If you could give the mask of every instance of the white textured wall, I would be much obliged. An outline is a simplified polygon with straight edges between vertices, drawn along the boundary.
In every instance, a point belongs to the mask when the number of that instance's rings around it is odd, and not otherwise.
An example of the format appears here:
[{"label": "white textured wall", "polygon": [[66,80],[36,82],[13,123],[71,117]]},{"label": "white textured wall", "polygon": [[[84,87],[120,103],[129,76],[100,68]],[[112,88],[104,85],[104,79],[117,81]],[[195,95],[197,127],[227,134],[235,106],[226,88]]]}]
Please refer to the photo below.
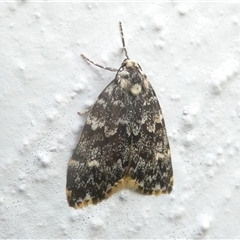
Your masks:
[{"label": "white textured wall", "polygon": [[[240,14],[240,3],[58,3],[33,3],[23,2],[0,3],[0,27],[1,31],[0,44],[0,136],[0,161],[0,238],[240,238],[240,188]],[[98,205],[79,210],[69,208],[66,201],[65,192],[67,163],[77,143],[85,118],[77,115],[77,111],[85,110],[91,106],[104,88],[114,77],[115,73],[106,71],[87,64],[79,55],[83,53],[96,62],[108,66],[118,68],[124,58],[121,48],[121,41],[118,25],[119,20],[123,23],[128,51],[131,58],[138,61],[154,87],[162,107],[171,146],[175,180],[174,190],[170,195],[156,197],[139,195],[131,191],[124,190]]]}]

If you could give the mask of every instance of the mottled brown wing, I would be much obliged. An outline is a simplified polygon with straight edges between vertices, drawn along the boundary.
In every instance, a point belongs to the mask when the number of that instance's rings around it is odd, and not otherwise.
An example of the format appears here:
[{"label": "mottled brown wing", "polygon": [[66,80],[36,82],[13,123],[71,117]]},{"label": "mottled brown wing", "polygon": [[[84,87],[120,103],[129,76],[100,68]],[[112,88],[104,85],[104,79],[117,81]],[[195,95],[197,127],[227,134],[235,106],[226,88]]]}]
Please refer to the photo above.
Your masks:
[{"label": "mottled brown wing", "polygon": [[113,80],[100,95],[98,99],[91,109],[84,127],[78,144],[68,165],[67,176],[67,183],[66,187],[67,195],[67,199],[70,206],[76,208],[81,208],[90,204],[94,204],[106,198],[125,185],[123,177],[124,178],[129,159],[130,134],[128,130],[127,112],[125,103],[126,101],[126,94],[121,91],[116,80]]},{"label": "mottled brown wing", "polygon": [[173,185],[173,172],[171,160],[170,148],[164,121],[159,103],[155,93],[150,83],[149,84],[149,90],[138,97],[135,102],[135,107],[133,107],[133,113],[135,120],[135,129],[138,129],[138,132],[132,134],[131,140],[132,148],[129,173],[130,177],[129,186],[144,194],[155,194],[170,193]]},{"label": "mottled brown wing", "polygon": [[155,93],[145,74],[143,73],[139,64],[133,61],[126,59],[122,64],[114,80],[107,86],[91,109],[78,144],[68,165],[67,178],[67,197],[69,205],[75,208],[81,208],[91,203],[95,204],[111,195],[124,187],[128,187],[136,190],[144,194],[152,194],[171,193],[173,182],[173,174],[169,144],[164,121],[159,103]]}]

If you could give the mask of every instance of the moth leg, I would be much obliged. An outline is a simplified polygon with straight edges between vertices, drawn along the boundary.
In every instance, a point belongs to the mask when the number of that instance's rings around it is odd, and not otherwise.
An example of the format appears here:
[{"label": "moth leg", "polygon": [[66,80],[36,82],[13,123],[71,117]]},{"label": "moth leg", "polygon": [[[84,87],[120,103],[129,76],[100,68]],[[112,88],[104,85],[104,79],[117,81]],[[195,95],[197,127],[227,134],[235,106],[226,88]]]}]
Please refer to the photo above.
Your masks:
[{"label": "moth leg", "polygon": [[89,113],[89,112],[91,108],[89,109],[84,111],[80,111],[76,113],[81,116]]}]

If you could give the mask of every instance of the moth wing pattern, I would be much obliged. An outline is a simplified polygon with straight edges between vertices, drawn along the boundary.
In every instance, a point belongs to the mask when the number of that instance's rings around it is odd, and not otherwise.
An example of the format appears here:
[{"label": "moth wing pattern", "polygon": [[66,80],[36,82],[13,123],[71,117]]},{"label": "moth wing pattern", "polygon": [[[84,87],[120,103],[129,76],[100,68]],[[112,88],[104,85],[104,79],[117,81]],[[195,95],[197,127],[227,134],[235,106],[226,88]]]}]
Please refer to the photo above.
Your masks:
[{"label": "moth wing pattern", "polygon": [[90,204],[94,204],[109,196],[121,186],[121,181],[124,177],[126,167],[128,166],[129,146],[129,141],[130,139],[126,131],[126,125],[119,124],[119,120],[124,121],[124,115],[126,115],[124,101],[121,97],[121,92],[114,79],[103,91],[98,98],[98,99],[91,109],[84,127],[78,144],[69,163],[67,177],[67,196],[69,205],[75,208],[81,208]]},{"label": "moth wing pattern", "polygon": [[143,74],[138,63],[129,60],[125,60],[114,79],[99,96],[98,99],[91,109],[78,144],[69,163],[67,177],[67,196],[69,205],[75,208],[81,208],[90,204],[95,204],[107,198],[115,192],[125,187],[134,189],[143,194],[152,194],[171,193],[173,182],[173,175],[169,145],[164,121],[159,103],[155,93],[145,74]]},{"label": "moth wing pattern", "polygon": [[148,83],[149,89],[147,93],[143,93],[143,96],[135,101],[135,107],[133,107],[133,116],[138,116],[140,124],[138,132],[133,133],[132,138],[133,147],[132,148],[132,159],[130,165],[130,169],[129,173],[131,180],[129,184],[139,192],[147,195],[153,194],[157,195],[171,192],[173,184],[173,171],[171,161],[171,156],[169,143],[166,130],[165,124],[160,105],[154,90],[149,82]]}]

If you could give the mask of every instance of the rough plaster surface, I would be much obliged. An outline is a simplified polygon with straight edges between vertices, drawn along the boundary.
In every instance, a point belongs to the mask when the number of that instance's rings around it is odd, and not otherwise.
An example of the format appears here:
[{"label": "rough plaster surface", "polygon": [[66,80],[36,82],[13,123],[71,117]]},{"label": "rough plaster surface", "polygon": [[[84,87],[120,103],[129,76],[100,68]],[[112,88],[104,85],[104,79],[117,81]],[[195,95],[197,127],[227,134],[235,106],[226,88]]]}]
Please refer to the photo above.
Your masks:
[{"label": "rough plaster surface", "polygon": [[[1,163],[0,168],[0,238],[197,238],[240,238],[240,200],[240,72],[240,3],[186,3],[182,2],[156,3],[35,3],[23,1],[0,3],[0,27],[1,31],[0,44],[0,107],[1,111],[0,126]],[[131,58],[139,62],[152,84],[159,98],[165,119],[171,146],[175,180],[174,190],[170,195],[157,197],[140,195],[128,190],[123,190],[100,204],[79,211],[68,207],[65,195],[65,187],[67,163],[76,145],[86,117],[77,115],[77,111],[83,111],[89,108],[103,89],[114,77],[114,73],[102,70],[88,64],[80,58],[80,52],[102,65],[118,68],[124,58],[118,26],[120,19],[123,23],[128,51]]]}]

